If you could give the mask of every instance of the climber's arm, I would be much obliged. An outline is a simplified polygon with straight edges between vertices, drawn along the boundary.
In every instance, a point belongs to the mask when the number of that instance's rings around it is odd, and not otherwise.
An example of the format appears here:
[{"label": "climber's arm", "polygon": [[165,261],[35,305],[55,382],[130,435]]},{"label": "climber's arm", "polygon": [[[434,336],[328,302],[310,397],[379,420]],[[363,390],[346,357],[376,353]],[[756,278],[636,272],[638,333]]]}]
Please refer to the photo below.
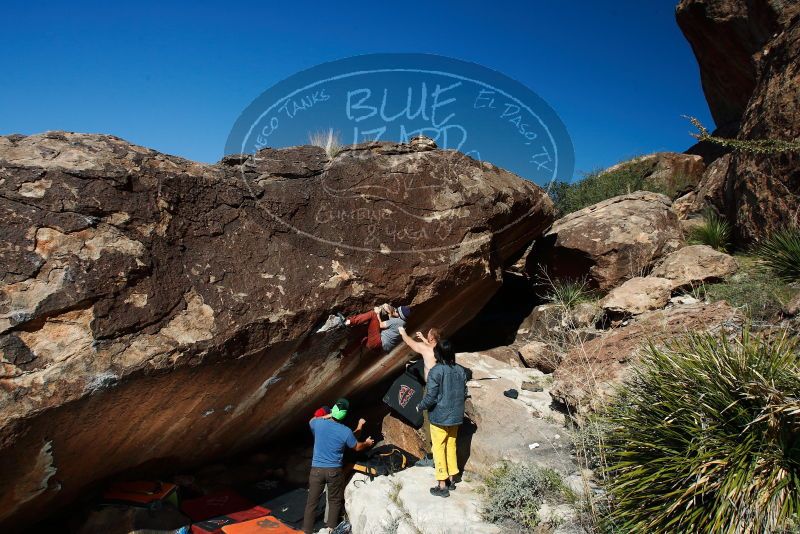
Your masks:
[{"label": "climber's arm", "polygon": [[430,346],[414,339],[408,335],[404,327],[400,327],[398,330],[404,342],[415,352],[423,355],[426,351],[430,351]]}]

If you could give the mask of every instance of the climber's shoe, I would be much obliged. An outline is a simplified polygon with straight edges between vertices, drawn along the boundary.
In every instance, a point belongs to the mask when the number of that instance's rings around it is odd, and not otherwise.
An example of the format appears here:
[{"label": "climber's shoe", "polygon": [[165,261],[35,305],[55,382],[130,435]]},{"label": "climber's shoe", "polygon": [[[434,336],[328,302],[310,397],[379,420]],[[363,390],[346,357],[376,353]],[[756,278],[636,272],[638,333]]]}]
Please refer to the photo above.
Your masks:
[{"label": "climber's shoe", "polygon": [[437,485],[437,486],[430,488],[430,491],[431,495],[445,498],[450,496],[450,491]]}]

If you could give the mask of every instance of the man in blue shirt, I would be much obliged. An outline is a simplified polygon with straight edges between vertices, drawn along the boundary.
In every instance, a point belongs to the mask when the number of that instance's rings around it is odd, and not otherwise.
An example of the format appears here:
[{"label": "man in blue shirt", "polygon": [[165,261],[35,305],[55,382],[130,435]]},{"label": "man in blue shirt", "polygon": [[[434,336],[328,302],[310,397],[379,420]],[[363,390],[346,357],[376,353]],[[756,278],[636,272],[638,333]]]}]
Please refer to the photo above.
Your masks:
[{"label": "man in blue shirt", "polygon": [[[315,513],[323,489],[327,485],[329,506],[327,528],[334,529],[338,524],[344,497],[345,482],[342,467],[342,460],[345,449],[350,448],[357,452],[367,449],[375,443],[371,436],[361,442],[356,439],[354,432],[340,422],[346,417],[350,403],[345,399],[339,399],[333,407],[330,414],[320,417],[315,417],[309,421],[310,428],[314,436],[314,445],[312,463],[309,479],[309,491],[303,523],[303,533],[312,534],[315,520]],[[355,433],[359,433],[365,423],[365,419],[360,419]]]}]

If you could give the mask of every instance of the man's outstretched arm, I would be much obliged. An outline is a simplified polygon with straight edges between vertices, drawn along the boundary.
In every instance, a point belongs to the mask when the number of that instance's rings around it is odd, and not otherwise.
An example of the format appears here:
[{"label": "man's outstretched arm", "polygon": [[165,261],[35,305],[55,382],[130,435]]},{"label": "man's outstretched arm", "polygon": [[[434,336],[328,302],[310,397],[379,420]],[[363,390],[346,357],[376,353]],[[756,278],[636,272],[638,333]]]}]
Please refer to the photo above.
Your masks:
[{"label": "man's outstretched arm", "polygon": [[354,449],[356,452],[360,452],[369,448],[373,446],[375,442],[374,441],[370,436],[366,440],[357,442],[356,447],[355,445]]},{"label": "man's outstretched arm", "polygon": [[404,342],[415,352],[422,354],[425,350],[431,348],[426,344],[421,342],[414,339],[408,335],[404,327],[400,327],[398,330]]}]

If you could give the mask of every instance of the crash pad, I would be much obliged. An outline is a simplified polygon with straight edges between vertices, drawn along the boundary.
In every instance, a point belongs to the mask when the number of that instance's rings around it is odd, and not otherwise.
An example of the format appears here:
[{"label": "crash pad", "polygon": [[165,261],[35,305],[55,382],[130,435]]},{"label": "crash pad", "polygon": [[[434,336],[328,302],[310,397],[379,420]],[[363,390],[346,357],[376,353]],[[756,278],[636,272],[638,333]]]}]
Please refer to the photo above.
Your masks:
[{"label": "crash pad", "polygon": [[416,410],[417,405],[421,402],[424,396],[424,389],[422,384],[408,373],[404,372],[396,379],[383,398],[383,402],[410,424],[416,428],[420,428],[424,421],[422,412]]},{"label": "crash pad", "polygon": [[158,481],[122,481],[113,483],[103,492],[102,499],[103,504],[122,504],[131,506],[150,507],[157,507],[168,503],[178,508],[177,485]]},{"label": "crash pad", "polygon": [[259,534],[263,533],[278,534],[285,534],[300,533],[301,531],[287,525],[278,519],[272,516],[266,516],[264,517],[222,527],[222,532],[226,534]]},{"label": "crash pad", "polygon": [[[299,488],[267,501],[263,505],[270,509],[271,515],[286,523],[296,524],[302,521],[308,496],[308,489]],[[326,494],[324,491],[318,506],[318,514],[323,513],[326,501]]]},{"label": "crash pad", "polygon": [[254,506],[254,503],[232,490],[223,490],[195,498],[184,500],[180,508],[183,513],[193,521],[200,521],[220,516],[227,516],[234,513],[250,509]]}]

